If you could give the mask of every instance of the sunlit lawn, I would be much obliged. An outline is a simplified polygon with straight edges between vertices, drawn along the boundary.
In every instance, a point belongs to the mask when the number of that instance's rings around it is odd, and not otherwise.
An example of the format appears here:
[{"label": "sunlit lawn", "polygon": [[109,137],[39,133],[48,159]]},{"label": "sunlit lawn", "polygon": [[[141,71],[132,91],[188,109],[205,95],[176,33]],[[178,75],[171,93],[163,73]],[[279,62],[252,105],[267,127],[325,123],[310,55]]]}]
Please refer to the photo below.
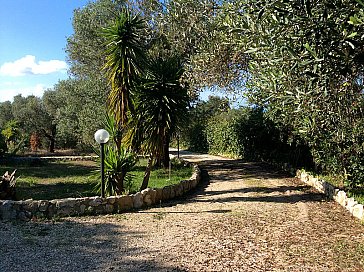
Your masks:
[{"label": "sunlit lawn", "polygon": [[[100,172],[98,171],[99,167],[97,163],[93,161],[67,161],[63,162],[55,162],[43,163],[39,166],[17,165],[0,165],[0,173],[10,172],[17,168],[16,176],[18,177],[17,182],[17,197],[19,200],[24,199],[53,199],[73,197],[85,197],[98,195],[96,188],[99,180]],[[157,169],[152,171],[149,184],[150,188],[160,188],[168,185],[175,184],[184,179],[188,179],[192,173],[192,167],[172,166],[171,177],[169,180],[169,171],[164,169]],[[137,191],[141,184],[144,174],[146,160],[141,160],[131,173],[133,176],[133,182],[130,191],[131,193]]]}]

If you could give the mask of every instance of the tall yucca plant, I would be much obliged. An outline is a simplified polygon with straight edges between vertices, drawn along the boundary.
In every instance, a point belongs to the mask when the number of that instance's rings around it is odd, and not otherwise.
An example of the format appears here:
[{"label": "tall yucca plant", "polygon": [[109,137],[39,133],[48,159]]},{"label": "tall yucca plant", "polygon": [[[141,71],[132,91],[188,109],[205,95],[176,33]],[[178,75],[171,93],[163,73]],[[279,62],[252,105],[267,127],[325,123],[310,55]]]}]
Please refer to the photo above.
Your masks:
[{"label": "tall yucca plant", "polygon": [[[122,9],[120,14],[111,26],[103,30],[103,34],[106,40],[106,63],[104,67],[109,81],[111,85],[111,90],[108,96],[108,102],[109,110],[115,117],[117,127],[119,131],[123,131],[128,120],[128,112],[133,110],[133,104],[131,94],[136,80],[142,72],[143,63],[145,59],[144,54],[144,49],[141,34],[146,26],[144,20],[137,15],[132,15],[128,9]],[[117,147],[120,148],[121,144],[121,134],[117,141]]]},{"label": "tall yucca plant", "polygon": [[162,160],[164,166],[168,166],[169,162],[169,156],[168,149],[171,136],[176,130],[186,119],[189,100],[187,89],[182,86],[179,81],[183,72],[182,63],[179,57],[175,56],[171,57],[155,57],[150,60],[146,74],[141,80],[136,95],[136,110],[132,122],[130,139],[134,139],[134,146],[140,144],[141,150],[150,155],[150,157],[141,189],[147,188],[151,168],[153,164],[153,160]]}]

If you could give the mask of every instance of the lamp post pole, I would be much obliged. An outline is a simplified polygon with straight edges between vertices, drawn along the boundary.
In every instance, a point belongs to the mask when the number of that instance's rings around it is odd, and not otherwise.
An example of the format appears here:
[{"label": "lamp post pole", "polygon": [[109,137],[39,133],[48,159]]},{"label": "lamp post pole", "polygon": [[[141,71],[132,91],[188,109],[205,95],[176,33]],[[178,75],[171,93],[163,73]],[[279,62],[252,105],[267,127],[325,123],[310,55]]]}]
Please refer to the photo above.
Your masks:
[{"label": "lamp post pole", "polygon": [[101,129],[97,131],[96,132],[94,136],[97,143],[100,144],[100,149],[101,169],[101,197],[104,198],[105,198],[105,187],[104,164],[105,166],[104,161],[105,153],[104,149],[105,143],[107,143],[109,139],[110,135],[109,134],[106,130],[102,129]]},{"label": "lamp post pole", "polygon": [[100,151],[101,167],[101,197],[104,198],[105,198],[105,183],[104,166],[104,147],[105,143],[100,143]]}]

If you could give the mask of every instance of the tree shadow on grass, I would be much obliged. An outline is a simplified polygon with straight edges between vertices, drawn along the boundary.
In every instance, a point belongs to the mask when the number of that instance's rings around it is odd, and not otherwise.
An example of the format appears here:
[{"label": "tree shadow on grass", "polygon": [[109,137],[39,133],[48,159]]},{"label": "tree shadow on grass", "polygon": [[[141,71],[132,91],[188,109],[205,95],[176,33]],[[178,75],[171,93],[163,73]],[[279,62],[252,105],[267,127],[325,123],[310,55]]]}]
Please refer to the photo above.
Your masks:
[{"label": "tree shadow on grass", "polygon": [[95,180],[94,182],[74,183],[69,182],[63,183],[39,184],[30,185],[27,183],[18,183],[17,185],[16,194],[17,200],[33,199],[36,200],[47,200],[63,198],[70,198],[87,197],[99,195],[96,189],[98,183]]},{"label": "tree shadow on grass", "polygon": [[159,252],[155,252],[135,242],[129,242],[136,238],[141,237],[145,234],[141,231],[132,232],[124,230],[122,225],[108,222],[98,222],[88,218],[83,222],[77,222],[68,219],[56,222],[49,221],[21,223],[8,223],[0,222],[0,254],[2,259],[0,263],[0,272],[21,271],[93,271],[128,271],[132,272],[147,271],[187,271],[179,267],[161,265],[166,256],[161,256]]},{"label": "tree shadow on grass", "polygon": [[96,166],[80,165],[72,164],[68,162],[54,162],[50,163],[47,163],[41,166],[29,166],[19,165],[21,166],[13,165],[0,165],[0,171],[4,172],[7,171],[12,171],[17,169],[17,176],[24,177],[29,177],[43,179],[61,178],[66,177],[72,176],[79,177],[92,175],[99,168]]}]

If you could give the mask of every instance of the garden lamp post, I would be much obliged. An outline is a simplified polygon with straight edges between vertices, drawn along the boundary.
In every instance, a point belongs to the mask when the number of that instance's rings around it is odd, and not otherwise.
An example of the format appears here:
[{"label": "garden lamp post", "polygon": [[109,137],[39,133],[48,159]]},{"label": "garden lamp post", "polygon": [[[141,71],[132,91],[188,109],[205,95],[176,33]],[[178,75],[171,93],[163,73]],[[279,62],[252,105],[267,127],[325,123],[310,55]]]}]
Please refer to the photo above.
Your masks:
[{"label": "garden lamp post", "polygon": [[100,144],[100,149],[101,169],[101,197],[104,198],[105,196],[105,187],[104,166],[104,146],[108,141],[110,136],[108,132],[104,129],[100,129],[95,132],[94,137],[97,143]]}]

